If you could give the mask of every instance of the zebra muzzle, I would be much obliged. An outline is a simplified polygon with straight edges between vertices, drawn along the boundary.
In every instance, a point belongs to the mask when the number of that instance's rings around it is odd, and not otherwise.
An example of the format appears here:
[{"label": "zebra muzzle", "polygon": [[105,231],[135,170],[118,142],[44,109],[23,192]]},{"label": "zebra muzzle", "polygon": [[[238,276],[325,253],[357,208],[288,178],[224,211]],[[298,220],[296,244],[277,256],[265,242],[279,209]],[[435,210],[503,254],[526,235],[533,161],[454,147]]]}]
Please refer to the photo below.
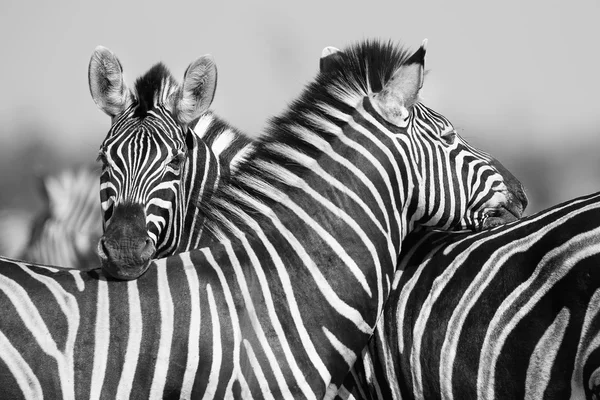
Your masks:
[{"label": "zebra muzzle", "polygon": [[103,237],[99,240],[98,247],[98,253],[100,257],[102,269],[109,275],[116,279],[129,280],[137,278],[146,272],[155,253],[155,246],[150,237],[142,238],[123,238],[116,240],[109,238]]}]

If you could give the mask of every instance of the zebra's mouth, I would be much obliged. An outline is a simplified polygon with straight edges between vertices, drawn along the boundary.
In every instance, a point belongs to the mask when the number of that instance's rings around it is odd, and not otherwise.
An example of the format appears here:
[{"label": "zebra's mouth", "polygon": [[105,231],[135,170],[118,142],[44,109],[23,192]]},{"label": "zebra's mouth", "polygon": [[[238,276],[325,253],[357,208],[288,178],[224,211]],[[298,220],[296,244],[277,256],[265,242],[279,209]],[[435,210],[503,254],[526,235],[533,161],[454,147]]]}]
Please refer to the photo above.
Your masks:
[{"label": "zebra's mouth", "polygon": [[[132,250],[129,246],[106,246],[107,239],[101,238],[98,244],[98,253],[101,263],[101,267],[105,274],[113,278],[121,280],[131,280],[139,278],[148,270],[155,252],[155,248],[153,242],[147,241],[140,253],[137,248]],[[118,247],[118,251],[110,251],[109,248]],[[127,242],[127,239],[120,242]]]}]

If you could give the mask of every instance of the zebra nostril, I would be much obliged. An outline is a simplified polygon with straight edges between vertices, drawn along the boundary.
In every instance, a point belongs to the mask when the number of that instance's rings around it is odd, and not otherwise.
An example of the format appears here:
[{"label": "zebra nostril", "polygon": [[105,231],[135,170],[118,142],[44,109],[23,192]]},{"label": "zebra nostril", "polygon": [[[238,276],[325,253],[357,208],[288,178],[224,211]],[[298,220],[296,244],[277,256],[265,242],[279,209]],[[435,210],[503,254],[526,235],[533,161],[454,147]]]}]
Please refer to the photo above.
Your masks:
[{"label": "zebra nostril", "polygon": [[140,256],[143,260],[148,260],[152,258],[155,252],[155,247],[153,242],[151,238],[147,237],[141,249]]}]

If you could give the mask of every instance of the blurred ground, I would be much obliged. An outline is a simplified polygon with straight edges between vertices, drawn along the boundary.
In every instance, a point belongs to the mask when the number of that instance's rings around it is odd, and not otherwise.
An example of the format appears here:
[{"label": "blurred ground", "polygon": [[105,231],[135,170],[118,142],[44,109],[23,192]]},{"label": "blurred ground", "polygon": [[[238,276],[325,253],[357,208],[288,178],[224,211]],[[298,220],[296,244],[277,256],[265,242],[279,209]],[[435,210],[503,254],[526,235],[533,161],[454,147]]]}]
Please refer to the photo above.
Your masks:
[{"label": "blurred ground", "polygon": [[180,79],[188,64],[203,53],[213,53],[219,69],[219,81],[213,110],[247,132],[258,132],[267,117],[277,114],[316,72],[321,48],[331,45],[339,47],[364,38],[390,38],[416,48],[425,37],[429,39],[427,66],[430,70],[423,92],[425,103],[448,117],[471,143],[493,154],[524,183],[530,199],[528,214],[576,196],[600,190],[600,158],[597,154],[600,141],[600,55],[598,51],[600,3],[596,0],[566,2],[535,0],[524,2],[513,0],[492,4],[473,1],[439,2],[318,1],[308,0],[292,3],[269,1],[236,3],[226,2],[161,2],[125,3],[112,0],[90,4],[72,1],[26,3],[9,0],[0,5],[0,42],[2,50],[0,88],[0,210],[37,210],[36,176],[70,166],[93,162],[110,122],[92,103],[87,84],[87,67],[91,53],[98,43],[108,47],[120,56],[129,84],[155,62],[163,60]]}]

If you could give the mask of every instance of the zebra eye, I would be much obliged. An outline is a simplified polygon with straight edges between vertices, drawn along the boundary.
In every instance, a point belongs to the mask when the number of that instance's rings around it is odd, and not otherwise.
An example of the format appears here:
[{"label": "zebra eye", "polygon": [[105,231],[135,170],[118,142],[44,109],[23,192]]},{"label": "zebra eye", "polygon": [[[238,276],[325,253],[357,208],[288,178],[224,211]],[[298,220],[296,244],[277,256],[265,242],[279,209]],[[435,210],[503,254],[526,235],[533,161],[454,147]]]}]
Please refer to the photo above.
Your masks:
[{"label": "zebra eye", "polygon": [[171,160],[168,165],[173,168],[178,170],[185,159],[185,155],[183,154],[179,154],[174,157]]},{"label": "zebra eye", "polygon": [[454,143],[455,139],[456,141],[457,134],[456,130],[453,129],[449,131],[442,134],[440,137],[445,143],[450,144]]}]

